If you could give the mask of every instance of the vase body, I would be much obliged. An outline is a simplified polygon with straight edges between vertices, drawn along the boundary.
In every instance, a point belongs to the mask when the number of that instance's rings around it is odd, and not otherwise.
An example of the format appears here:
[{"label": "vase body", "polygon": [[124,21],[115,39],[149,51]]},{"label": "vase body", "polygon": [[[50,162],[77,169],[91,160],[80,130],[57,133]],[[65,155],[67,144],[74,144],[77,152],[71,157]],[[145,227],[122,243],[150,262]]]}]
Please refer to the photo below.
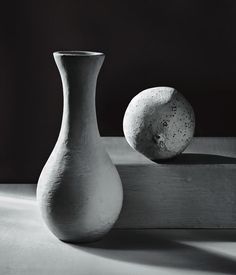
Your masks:
[{"label": "vase body", "polygon": [[104,55],[100,53],[86,52],[55,52],[54,58],[61,76],[63,88],[63,114],[61,128],[58,139],[54,148],[40,175],[37,188],[37,199],[43,219],[53,234],[61,240],[68,242],[89,242],[99,239],[110,230],[118,217],[122,206],[123,194],[121,181],[117,171],[106,151],[102,143],[97,124],[95,104],[95,95],[97,78],[104,59]]}]

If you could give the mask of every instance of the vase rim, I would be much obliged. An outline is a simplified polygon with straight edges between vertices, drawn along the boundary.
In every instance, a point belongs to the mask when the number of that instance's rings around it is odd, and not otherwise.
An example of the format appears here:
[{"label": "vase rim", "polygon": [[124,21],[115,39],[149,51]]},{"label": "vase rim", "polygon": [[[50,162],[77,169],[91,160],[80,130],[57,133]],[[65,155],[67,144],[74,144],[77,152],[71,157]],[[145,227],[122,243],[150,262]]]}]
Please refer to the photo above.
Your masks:
[{"label": "vase rim", "polygon": [[83,57],[83,56],[87,57],[94,56],[102,56],[105,54],[100,52],[87,51],[83,51],[74,50],[70,51],[59,51],[53,52],[53,55],[56,56],[76,56]]}]

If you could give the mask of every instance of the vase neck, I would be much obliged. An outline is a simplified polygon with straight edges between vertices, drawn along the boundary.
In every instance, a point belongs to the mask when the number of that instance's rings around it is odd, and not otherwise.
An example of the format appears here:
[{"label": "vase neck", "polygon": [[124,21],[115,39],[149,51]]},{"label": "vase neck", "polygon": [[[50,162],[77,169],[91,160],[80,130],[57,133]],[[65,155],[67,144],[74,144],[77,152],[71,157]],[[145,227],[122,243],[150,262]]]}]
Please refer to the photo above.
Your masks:
[{"label": "vase neck", "polygon": [[99,135],[97,124],[95,102],[96,84],[98,75],[104,59],[104,55],[65,55],[53,54],[61,76],[63,88],[63,115],[60,135],[62,135],[67,141],[78,142],[84,139],[97,139]]}]

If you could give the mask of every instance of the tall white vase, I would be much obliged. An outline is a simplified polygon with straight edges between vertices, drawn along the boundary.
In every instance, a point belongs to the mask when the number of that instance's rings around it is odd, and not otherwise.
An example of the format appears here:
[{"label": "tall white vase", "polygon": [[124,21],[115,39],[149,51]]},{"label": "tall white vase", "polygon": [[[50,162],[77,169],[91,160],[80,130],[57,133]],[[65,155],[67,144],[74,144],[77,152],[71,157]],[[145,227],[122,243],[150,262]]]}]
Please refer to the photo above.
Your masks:
[{"label": "tall white vase", "polygon": [[53,234],[61,240],[68,242],[89,242],[99,239],[110,230],[118,217],[122,206],[123,194],[121,181],[117,171],[110,158],[106,152],[100,137],[97,124],[95,104],[95,95],[97,78],[104,59],[104,54],[93,52],[83,52],[77,51],[65,52],[54,52],[54,58],[62,78],[64,100],[62,124],[59,136],[55,146],[49,158],[42,171],[38,182],[37,191],[37,198],[43,219]]}]

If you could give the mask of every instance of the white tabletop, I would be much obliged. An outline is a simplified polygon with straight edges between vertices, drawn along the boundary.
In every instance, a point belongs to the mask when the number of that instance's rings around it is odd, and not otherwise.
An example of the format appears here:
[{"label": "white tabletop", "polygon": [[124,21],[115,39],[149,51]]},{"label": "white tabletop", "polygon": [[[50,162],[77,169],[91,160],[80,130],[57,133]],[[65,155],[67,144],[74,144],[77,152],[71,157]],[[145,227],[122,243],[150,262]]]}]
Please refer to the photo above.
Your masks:
[{"label": "white tabletop", "polygon": [[236,274],[236,230],[173,230],[168,229],[136,230],[113,230],[101,241],[87,245],[71,244],[63,243],[51,234],[42,221],[39,215],[34,195],[35,190],[33,185],[14,185],[0,184],[0,274],[5,275],[39,275],[55,274],[72,275],[131,275],[186,274]]}]

